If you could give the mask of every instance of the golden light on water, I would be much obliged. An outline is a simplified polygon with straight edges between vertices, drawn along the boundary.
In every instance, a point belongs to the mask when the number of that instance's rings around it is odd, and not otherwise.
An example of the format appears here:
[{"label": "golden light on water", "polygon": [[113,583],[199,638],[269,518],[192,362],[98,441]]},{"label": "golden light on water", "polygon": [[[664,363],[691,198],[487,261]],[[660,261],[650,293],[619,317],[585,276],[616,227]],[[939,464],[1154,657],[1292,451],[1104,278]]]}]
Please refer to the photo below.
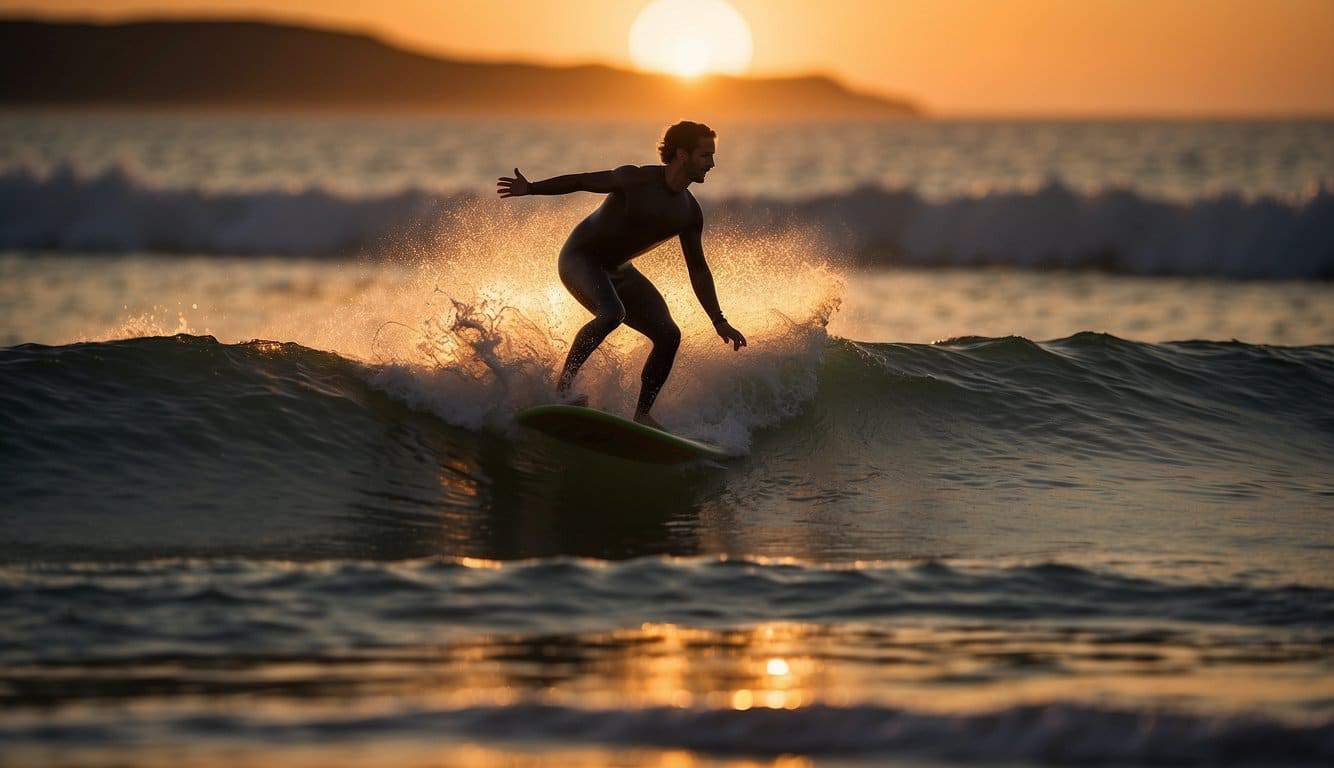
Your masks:
[{"label": "golden light on water", "polygon": [[[490,705],[526,700],[558,705],[608,709],[663,707],[736,711],[872,704],[940,713],[979,713],[1072,696],[1069,673],[1079,675],[1081,690],[1074,698],[1085,701],[1132,701],[1172,695],[1184,707],[1208,711],[1218,706],[1237,708],[1256,701],[1275,708],[1286,702],[1328,701],[1332,683],[1311,681],[1309,674],[1273,677],[1265,664],[1246,659],[1200,669],[1206,658],[1217,651],[1159,643],[1084,642],[1062,632],[1009,632],[983,627],[932,627],[904,624],[887,631],[839,630],[825,627],[777,622],[741,630],[722,631],[661,623],[568,638],[529,641],[498,636],[440,648],[430,661],[382,661],[362,666],[368,684],[399,697],[447,707]],[[1065,652],[1068,668],[1016,681],[1005,672],[1007,659],[1050,657]],[[537,661],[568,660],[557,672],[535,679],[530,674]],[[290,665],[282,670],[283,680],[301,677]],[[467,560],[469,567],[494,567],[489,561]],[[318,676],[325,672],[313,666],[307,674]],[[1284,653],[1306,653],[1300,647]]]},{"label": "golden light on water", "polygon": [[724,0],[655,0],[640,13],[632,25],[629,36],[629,48],[632,60],[642,69],[669,73],[688,78],[710,73],[742,74],[749,68],[753,53],[753,44],[749,26],[739,12]]},{"label": "golden light on water", "polygon": [[[401,711],[424,712],[533,703],[623,713],[665,706],[741,711],[872,705],[945,714],[986,713],[1054,701],[1136,706],[1138,701],[1171,699],[1186,710],[1210,714],[1259,706],[1302,720],[1328,710],[1332,684],[1321,676],[1318,638],[1307,645],[1271,649],[1283,657],[1309,659],[1290,673],[1276,675],[1271,662],[1219,635],[1202,646],[1157,640],[1106,642],[1119,634],[1090,629],[1084,638],[1066,628],[1005,629],[982,626],[930,626],[902,622],[891,628],[839,628],[775,622],[740,630],[718,630],[650,622],[631,628],[575,636],[473,636],[454,643],[430,630],[420,646],[344,660],[332,671],[328,663],[284,660],[248,664],[225,673],[234,683],[306,691],[312,696],[230,701],[226,705],[275,723],[317,710],[334,717],[383,717]],[[752,765],[744,762],[712,762],[686,752],[608,753],[574,743],[568,759],[549,759],[547,744],[529,760],[460,744],[423,741],[420,748],[443,750],[417,758],[378,744],[366,765],[546,765],[555,762],[588,765]],[[304,764],[285,757],[252,764],[301,765],[344,764],[325,751]],[[1016,679],[1013,664],[1062,658],[1060,666],[1041,664],[1028,678]],[[152,705],[177,714],[184,705],[173,697]],[[156,680],[166,667],[155,664],[134,671]],[[496,567],[492,561],[463,559],[468,568]],[[91,673],[84,667],[69,670],[85,681]],[[404,576],[429,566],[405,564]],[[762,765],[808,765],[780,760]]]},{"label": "golden light on water", "polygon": [[500,570],[503,566],[502,562],[493,560],[471,557],[462,557],[456,562],[465,567],[471,569]]}]

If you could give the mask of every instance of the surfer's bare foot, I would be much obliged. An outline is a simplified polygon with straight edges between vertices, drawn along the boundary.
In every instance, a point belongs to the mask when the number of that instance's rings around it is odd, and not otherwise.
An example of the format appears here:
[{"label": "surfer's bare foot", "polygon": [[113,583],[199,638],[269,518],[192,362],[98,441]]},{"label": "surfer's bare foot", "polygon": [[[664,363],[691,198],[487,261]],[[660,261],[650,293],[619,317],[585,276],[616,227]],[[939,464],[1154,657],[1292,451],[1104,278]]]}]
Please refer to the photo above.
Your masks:
[{"label": "surfer's bare foot", "polygon": [[666,431],[664,427],[655,419],[647,413],[637,414],[633,417],[635,422],[663,431]]},{"label": "surfer's bare foot", "polygon": [[588,396],[583,393],[560,393],[560,400],[561,404],[582,407],[587,407],[589,400]]}]

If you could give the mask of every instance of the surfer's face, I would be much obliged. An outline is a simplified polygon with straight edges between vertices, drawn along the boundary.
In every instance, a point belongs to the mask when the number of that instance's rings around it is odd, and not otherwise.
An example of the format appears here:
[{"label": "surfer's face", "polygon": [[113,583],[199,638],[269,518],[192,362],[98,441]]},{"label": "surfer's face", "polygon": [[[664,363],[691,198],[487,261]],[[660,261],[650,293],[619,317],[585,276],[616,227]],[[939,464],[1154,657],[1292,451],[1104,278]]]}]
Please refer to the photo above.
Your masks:
[{"label": "surfer's face", "polygon": [[714,158],[716,150],[716,144],[714,138],[702,138],[694,149],[689,155],[685,164],[685,168],[688,176],[692,182],[699,183],[704,182],[706,173],[715,166]]}]

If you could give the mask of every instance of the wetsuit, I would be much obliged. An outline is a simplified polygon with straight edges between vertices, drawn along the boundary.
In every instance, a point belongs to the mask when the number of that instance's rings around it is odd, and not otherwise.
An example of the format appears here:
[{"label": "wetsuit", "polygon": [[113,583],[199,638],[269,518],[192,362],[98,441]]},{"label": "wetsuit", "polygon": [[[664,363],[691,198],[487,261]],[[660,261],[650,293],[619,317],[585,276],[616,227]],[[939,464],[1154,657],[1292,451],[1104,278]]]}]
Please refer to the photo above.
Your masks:
[{"label": "wetsuit", "polygon": [[674,236],[679,236],[694,291],[714,325],[724,321],[701,245],[703,218],[699,204],[688,190],[674,191],[666,184],[665,166],[624,166],[607,171],[561,176],[529,184],[529,194],[552,195],[583,191],[608,194],[600,206],[575,227],[559,255],[559,276],[569,292],[595,316],[576,335],[557,385],[565,394],[578,371],[595,348],[622,322],[649,337],[654,344],[641,375],[642,388],[636,413],[647,413],[670,373],[681,335],[660,293],[629,261]]}]

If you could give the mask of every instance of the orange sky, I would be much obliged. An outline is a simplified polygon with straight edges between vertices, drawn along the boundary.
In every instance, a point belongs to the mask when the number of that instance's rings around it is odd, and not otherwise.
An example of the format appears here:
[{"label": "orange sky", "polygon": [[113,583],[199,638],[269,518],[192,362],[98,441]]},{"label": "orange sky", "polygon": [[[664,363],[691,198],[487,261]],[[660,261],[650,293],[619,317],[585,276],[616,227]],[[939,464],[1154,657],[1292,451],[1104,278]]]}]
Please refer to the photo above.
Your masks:
[{"label": "orange sky", "polygon": [[[754,43],[754,75],[817,70],[864,89],[904,95],[941,114],[1176,115],[1334,114],[1334,0],[729,0],[750,24]],[[626,40],[632,21],[649,0],[382,0],[376,4],[355,0],[0,0],[0,12],[108,19],[149,15],[267,17],[365,29],[412,47],[459,55],[553,62],[599,61],[630,67]]]}]

